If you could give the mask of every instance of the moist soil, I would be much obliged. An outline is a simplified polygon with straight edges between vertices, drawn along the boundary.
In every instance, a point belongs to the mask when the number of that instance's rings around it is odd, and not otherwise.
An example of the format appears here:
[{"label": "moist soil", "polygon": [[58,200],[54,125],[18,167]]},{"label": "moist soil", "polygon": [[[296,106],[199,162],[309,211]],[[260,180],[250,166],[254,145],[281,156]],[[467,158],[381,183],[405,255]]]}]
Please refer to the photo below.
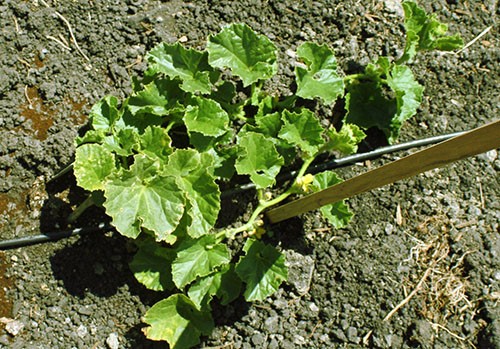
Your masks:
[{"label": "moist soil", "polygon": [[[334,230],[314,212],[273,226],[274,236],[268,239],[286,252],[291,269],[289,282],[266,301],[248,304],[240,298],[228,306],[214,306],[215,329],[209,337],[203,337],[200,348],[500,348],[500,214],[498,173],[500,161],[496,150],[358,196],[348,201],[356,216],[346,228]],[[0,232],[1,240],[68,229],[64,219],[84,197],[70,174],[51,180],[54,175],[73,161],[75,135],[84,131],[90,107],[107,93],[122,97],[131,92],[131,78],[145,70],[144,56],[157,42],[182,42],[191,47],[203,48],[207,35],[218,32],[223,24],[242,21],[269,37],[279,46],[281,66],[276,88],[286,92],[292,82],[293,50],[308,39],[332,47],[344,72],[353,74],[381,55],[399,56],[403,44],[402,9],[399,1],[291,1],[287,0],[199,1],[112,0],[46,1],[3,0],[0,5]],[[127,265],[133,254],[131,244],[114,231],[96,233],[0,252],[0,348],[167,348],[166,342],[150,342],[142,336],[140,317],[164,295],[149,291],[136,282]],[[499,118],[499,44],[496,20],[499,13],[497,1],[437,1],[421,1],[421,5],[449,24],[451,33],[460,33],[467,43],[491,26],[489,32],[459,54],[424,53],[411,67],[425,88],[425,99],[416,116],[403,127],[400,142],[470,129]],[[253,192],[227,200],[222,215],[238,221],[252,206]],[[337,170],[345,179],[401,157],[405,151]],[[74,226],[94,226],[106,219],[100,210],[89,210]],[[366,150],[377,143],[364,143]]]}]

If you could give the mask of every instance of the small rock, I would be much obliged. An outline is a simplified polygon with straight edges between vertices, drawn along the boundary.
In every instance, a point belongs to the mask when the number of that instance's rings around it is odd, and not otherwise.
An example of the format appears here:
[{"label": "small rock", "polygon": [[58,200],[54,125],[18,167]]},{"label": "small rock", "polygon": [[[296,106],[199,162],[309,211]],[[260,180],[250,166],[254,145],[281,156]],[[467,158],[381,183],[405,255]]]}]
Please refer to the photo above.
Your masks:
[{"label": "small rock", "polygon": [[267,333],[277,333],[279,328],[279,316],[272,316],[268,318],[267,318],[264,323],[264,327]]},{"label": "small rock", "polygon": [[115,332],[109,334],[108,338],[106,338],[106,344],[108,345],[109,349],[118,349],[120,343],[118,340],[118,336]]},{"label": "small rock", "polygon": [[350,342],[355,343],[359,343],[360,341],[360,339],[358,335],[358,331],[357,328],[350,326],[347,330],[347,337]]},{"label": "small rock", "polygon": [[400,17],[404,17],[404,11],[400,1],[396,0],[384,0],[383,2],[387,10],[391,12],[395,13]]},{"label": "small rock", "polygon": [[286,259],[286,263],[289,269],[288,274],[288,283],[295,287],[300,296],[306,294],[309,290],[315,265],[314,264],[314,259],[310,256],[305,256],[292,250],[286,250],[285,253]]},{"label": "small rock", "polygon": [[277,339],[276,338],[272,338],[268,345],[268,349],[279,349],[279,343]]},{"label": "small rock", "polygon": [[93,311],[92,310],[89,306],[82,306],[78,308],[77,312],[82,315],[86,315],[89,316],[91,315]]},{"label": "small rock", "polygon": [[262,345],[266,340],[263,334],[261,333],[255,333],[251,338],[252,343],[257,347],[261,347]]},{"label": "small rock", "polygon": [[485,153],[478,155],[479,158],[488,162],[493,163],[498,157],[498,153],[496,150],[492,150]]},{"label": "small rock", "polygon": [[0,338],[0,345],[3,345],[7,347],[8,346],[11,344],[8,335],[1,335]]},{"label": "small rock", "polygon": [[87,327],[83,325],[80,325],[77,329],[76,333],[80,338],[84,338],[88,333]]},{"label": "small rock", "polygon": [[296,334],[294,336],[294,341],[293,339],[294,344],[298,345],[299,346],[303,346],[306,342],[305,338],[303,336]]},{"label": "small rock", "polygon": [[20,321],[17,320],[13,320],[6,323],[5,328],[6,331],[13,336],[17,336],[24,327],[24,323],[23,323]]},{"label": "small rock", "polygon": [[389,223],[387,223],[385,227],[385,233],[388,235],[392,234],[394,232],[394,228],[395,228],[393,224]]},{"label": "small rock", "polygon": [[309,306],[309,309],[313,312],[318,312],[319,310],[318,306],[313,302],[310,302],[308,308]]},{"label": "small rock", "polygon": [[347,342],[348,340],[344,333],[341,329],[336,329],[333,331],[333,335],[339,340],[343,342]]}]

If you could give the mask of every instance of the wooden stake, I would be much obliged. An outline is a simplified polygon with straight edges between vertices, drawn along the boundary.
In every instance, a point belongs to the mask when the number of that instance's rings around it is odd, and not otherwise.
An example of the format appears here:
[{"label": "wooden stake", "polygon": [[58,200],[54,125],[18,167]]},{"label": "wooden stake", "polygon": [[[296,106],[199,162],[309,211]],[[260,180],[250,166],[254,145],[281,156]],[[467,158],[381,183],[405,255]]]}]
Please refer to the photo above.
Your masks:
[{"label": "wooden stake", "polygon": [[452,162],[485,152],[500,147],[500,120],[491,123],[475,129],[453,138],[363,174],[352,178],[336,185],[270,210],[266,214],[267,219],[272,223],[276,223],[298,215],[353,196],[397,181],[436,168],[441,167]]}]

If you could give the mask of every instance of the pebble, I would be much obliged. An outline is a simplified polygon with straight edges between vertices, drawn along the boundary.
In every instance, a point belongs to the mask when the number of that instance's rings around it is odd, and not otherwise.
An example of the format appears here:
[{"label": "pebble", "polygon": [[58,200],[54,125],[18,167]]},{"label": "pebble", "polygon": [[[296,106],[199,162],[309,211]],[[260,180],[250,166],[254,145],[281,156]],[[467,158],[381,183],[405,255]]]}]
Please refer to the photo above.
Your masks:
[{"label": "pebble", "polygon": [[86,326],[82,325],[80,325],[77,329],[76,333],[80,338],[84,338],[88,333],[88,330]]},{"label": "pebble", "polygon": [[274,333],[278,332],[279,326],[279,316],[273,316],[268,318],[267,318],[264,323],[264,327],[267,333]]},{"label": "pebble", "polygon": [[107,344],[109,349],[118,349],[119,347],[119,341],[118,336],[117,334],[113,332],[114,333],[110,333],[106,340],[106,344]]},{"label": "pebble", "polygon": [[357,328],[350,326],[347,330],[347,337],[349,341],[355,343],[359,343],[360,341],[360,339],[358,335],[358,331]]},{"label": "pebble", "polygon": [[93,310],[88,306],[82,306],[78,308],[77,312],[82,315],[85,315],[90,316],[93,312]]},{"label": "pebble", "polygon": [[318,307],[314,302],[310,302],[308,306],[311,311],[314,312],[319,312],[319,308]]},{"label": "pebble", "polygon": [[13,320],[6,323],[5,328],[6,331],[13,336],[15,336],[19,334],[24,327],[24,323],[18,320]]},{"label": "pebble", "polygon": [[9,335],[1,335],[0,338],[0,345],[9,346],[10,344],[10,340],[8,336]]},{"label": "pebble", "polygon": [[252,334],[251,340],[253,344],[257,347],[261,347],[262,345],[266,340],[263,334],[259,332],[258,332],[253,335]]},{"label": "pebble", "polygon": [[314,269],[315,265],[314,259],[310,256],[301,254],[292,250],[285,251],[286,261],[288,268],[288,278],[287,282],[295,288],[300,295],[306,294],[309,290],[312,279]]}]

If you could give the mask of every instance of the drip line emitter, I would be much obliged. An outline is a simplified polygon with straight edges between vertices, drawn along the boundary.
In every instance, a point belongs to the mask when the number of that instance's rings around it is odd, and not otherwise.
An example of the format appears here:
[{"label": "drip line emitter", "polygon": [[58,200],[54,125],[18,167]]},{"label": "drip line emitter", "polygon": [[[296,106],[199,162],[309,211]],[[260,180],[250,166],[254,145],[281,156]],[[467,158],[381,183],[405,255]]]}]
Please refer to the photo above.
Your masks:
[{"label": "drip line emitter", "polygon": [[[312,166],[308,172],[312,174],[347,166],[360,162],[380,157],[384,155],[442,142],[451,138],[464,134],[466,132],[456,132],[443,135],[435,136],[426,138],[383,147],[373,150],[337,159],[329,160],[323,163]],[[21,247],[45,242],[54,241],[74,236],[98,232],[105,232],[115,229],[110,223],[99,223],[98,225],[90,227],[81,227],[69,230],[51,232],[29,236],[25,236],[7,240],[0,241],[0,250],[12,249]],[[221,198],[228,198],[256,188],[253,183],[248,183],[226,190],[221,193]],[[277,176],[278,183],[292,179],[296,174],[296,170]],[[70,171],[73,167],[70,165],[54,176],[50,181],[54,181]]]}]

